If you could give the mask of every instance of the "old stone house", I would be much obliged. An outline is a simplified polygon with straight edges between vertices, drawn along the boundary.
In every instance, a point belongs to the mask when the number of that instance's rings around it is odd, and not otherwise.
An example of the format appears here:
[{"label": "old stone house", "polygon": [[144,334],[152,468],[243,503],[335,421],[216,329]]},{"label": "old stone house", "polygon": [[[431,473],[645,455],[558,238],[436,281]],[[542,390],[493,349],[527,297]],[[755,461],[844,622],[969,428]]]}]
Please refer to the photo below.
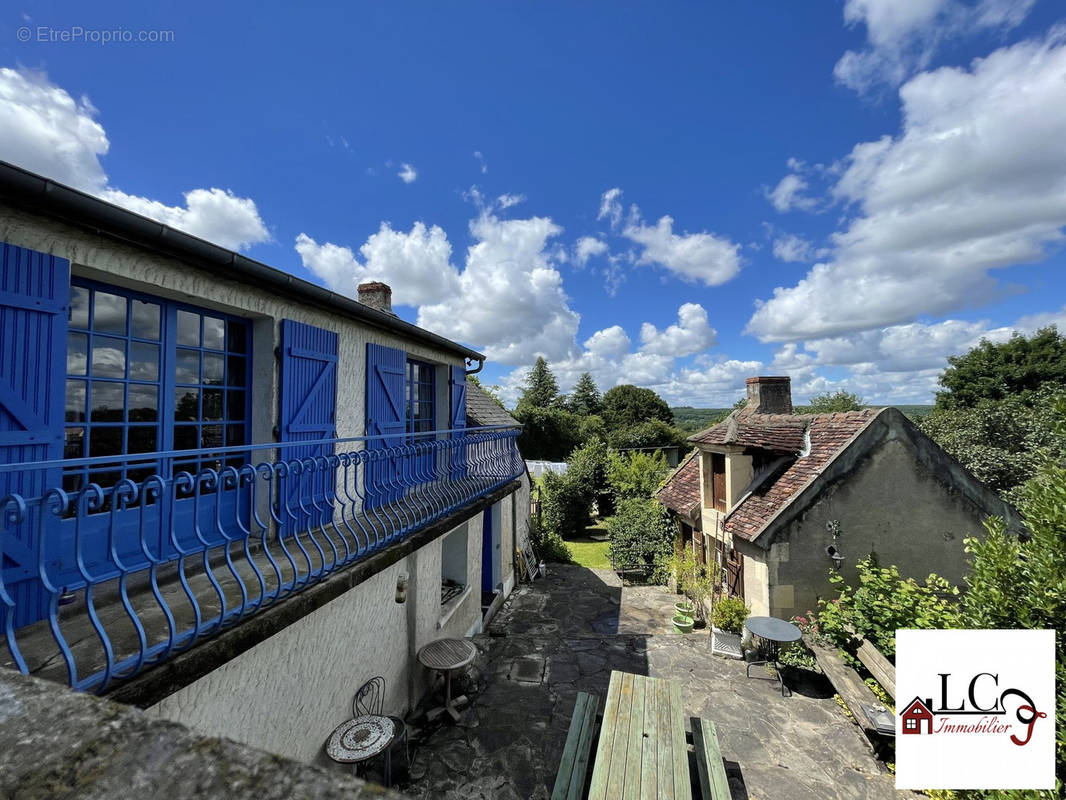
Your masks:
[{"label": "old stone house", "polygon": [[734,594],[742,595],[754,614],[788,618],[816,607],[818,599],[834,593],[828,577],[834,569],[853,582],[856,562],[874,552],[883,565],[897,565],[902,575],[922,579],[934,572],[957,584],[962,582],[965,566],[963,538],[983,534],[982,520],[991,515],[1004,517],[1012,528],[1019,526],[1015,511],[892,407],[811,416],[793,413],[789,377],[756,377],[747,379],[747,404],[716,425],[689,438],[697,451],[672,475],[657,497],[678,516],[682,531],[692,530],[692,541],[707,561],[721,565]]}]

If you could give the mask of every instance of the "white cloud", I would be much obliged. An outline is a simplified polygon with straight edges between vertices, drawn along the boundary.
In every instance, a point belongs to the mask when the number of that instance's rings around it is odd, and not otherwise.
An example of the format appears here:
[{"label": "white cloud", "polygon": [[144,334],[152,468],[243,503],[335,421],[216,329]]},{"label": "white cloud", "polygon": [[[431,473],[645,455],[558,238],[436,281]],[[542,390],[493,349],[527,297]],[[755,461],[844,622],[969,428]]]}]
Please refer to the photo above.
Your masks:
[{"label": "white cloud", "polygon": [[418,178],[418,171],[410,164],[405,162],[401,164],[401,170],[396,175],[406,184],[411,184]]},{"label": "white cloud", "polygon": [[452,248],[442,228],[416,222],[408,233],[393,230],[387,222],[360,247],[361,264],[350,248],[330,243],[320,244],[306,234],[299,234],[294,245],[305,265],[333,289],[354,296],[357,283],[374,278],[392,285],[396,304],[418,305],[418,325],[483,349],[490,360],[506,364],[528,363],[539,353],[550,359],[566,358],[574,348],[579,315],[571,309],[552,258],[551,240],[563,230],[546,217],[502,221],[485,209],[469,225],[475,243],[468,249],[462,270],[451,264]]},{"label": "white cloud", "polygon": [[612,228],[617,228],[621,222],[623,212],[621,203],[619,199],[622,194],[622,189],[615,187],[607,190],[602,194],[600,208],[597,216],[597,220],[608,220]]},{"label": "white cloud", "polygon": [[624,330],[620,325],[614,325],[596,332],[584,342],[585,349],[592,355],[605,358],[620,357],[629,351],[631,340]]},{"label": "white cloud", "polygon": [[522,203],[526,200],[526,196],[522,194],[502,194],[497,199],[497,204],[500,209],[506,209]]},{"label": "white cloud", "polygon": [[698,353],[714,345],[717,341],[717,332],[709,325],[707,312],[700,304],[686,303],[679,307],[677,324],[673,324],[660,332],[653,324],[646,322],[641,326],[641,352],[648,354],[667,355],[678,357],[684,357]]},{"label": "white cloud", "polygon": [[797,173],[790,173],[783,178],[773,190],[766,191],[766,196],[777,211],[782,212],[787,212],[795,208],[803,210],[812,210],[818,202],[813,198],[804,194],[809,187],[807,180]]},{"label": "white cloud", "polygon": [[812,260],[814,256],[814,249],[812,243],[800,236],[792,234],[785,234],[774,239],[772,249],[774,257],[785,262],[804,262]]},{"label": "white cloud", "polygon": [[584,267],[592,257],[602,255],[608,251],[608,244],[601,239],[590,236],[585,236],[578,239],[574,248],[574,259],[577,264]]},{"label": "white cloud", "polygon": [[129,194],[111,185],[99,159],[108,153],[110,145],[104,127],[95,119],[98,113],[86,96],[75,101],[67,91],[53,84],[42,73],[0,67],[0,139],[3,143],[3,156],[6,160],[147,216],[163,223],[231,249],[242,249],[271,239],[253,200],[219,188],[194,189],[185,193],[185,206],[170,206],[153,199]]},{"label": "white cloud", "polygon": [[673,230],[673,219],[669,216],[662,216],[654,227],[647,225],[633,213],[623,232],[623,236],[644,247],[636,264],[657,264],[687,280],[700,282],[708,286],[715,286],[726,282],[735,276],[740,269],[739,246],[725,238],[707,232],[675,234]]},{"label": "white cloud", "polygon": [[1021,24],[1036,0],[978,0],[970,3],[954,0],[845,0],[844,19],[848,26],[866,25],[867,47],[860,51],[847,51],[834,67],[834,75],[840,83],[861,93],[880,85],[897,86],[916,71],[927,67],[942,42],[951,37],[967,34],[982,29],[1011,29]]},{"label": "white cloud", "polygon": [[487,173],[487,163],[481,151],[476,150],[473,152],[473,156],[479,163],[481,173],[483,174]]},{"label": "white cloud", "polygon": [[901,88],[904,126],[899,135],[857,145],[844,163],[845,169],[833,190],[835,198],[861,211],[834,236],[830,260],[815,265],[795,287],[776,287],[772,297],[757,308],[746,329],[766,341],[823,338],[911,321],[922,314],[943,314],[962,307],[984,303],[1002,291],[989,270],[1043,259],[1049,246],[1061,243],[1066,222],[1066,116],[1059,111],[1066,106],[1066,30],[1059,28],[1042,41],[1027,41],[996,51],[967,69],[945,68],[917,76]]},{"label": "white cloud", "polygon": [[415,222],[409,233],[393,230],[388,223],[382,223],[378,232],[370,236],[360,248],[363,263],[359,262],[350,248],[328,243],[320,244],[303,232],[296,237],[295,247],[305,267],[321,278],[331,289],[356,297],[356,288],[360,283],[377,280],[387,283],[393,288],[393,302],[402,305],[417,305],[438,301],[441,296],[458,291],[458,272],[450,263],[452,249],[445,233],[439,226],[426,227],[423,222]]}]

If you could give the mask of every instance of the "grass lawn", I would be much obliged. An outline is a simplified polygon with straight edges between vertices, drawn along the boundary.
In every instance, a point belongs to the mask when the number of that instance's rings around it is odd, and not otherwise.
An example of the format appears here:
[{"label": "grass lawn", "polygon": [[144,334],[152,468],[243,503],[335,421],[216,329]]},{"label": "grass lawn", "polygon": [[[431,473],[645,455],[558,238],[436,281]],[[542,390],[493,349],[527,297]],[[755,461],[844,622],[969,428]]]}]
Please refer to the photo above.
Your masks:
[{"label": "grass lawn", "polygon": [[608,542],[606,538],[606,526],[599,524],[586,528],[586,535],[577,539],[565,540],[570,550],[573,563],[589,568],[610,569],[611,565],[608,555]]}]

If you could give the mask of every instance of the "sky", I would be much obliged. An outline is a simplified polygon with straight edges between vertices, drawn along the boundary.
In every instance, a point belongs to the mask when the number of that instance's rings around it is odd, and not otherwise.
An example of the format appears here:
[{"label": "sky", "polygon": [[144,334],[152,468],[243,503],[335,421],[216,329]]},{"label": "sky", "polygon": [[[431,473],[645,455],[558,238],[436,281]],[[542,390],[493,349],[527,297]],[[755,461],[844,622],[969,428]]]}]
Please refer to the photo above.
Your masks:
[{"label": "sky", "polygon": [[652,388],[673,405],[726,407],[742,394],[749,375],[791,375],[794,401],[842,389],[875,403],[931,403],[947,356],[1055,322],[1066,332],[1066,7],[1055,0],[854,0],[745,4],[689,2],[353,2],[342,8],[311,3],[73,3],[14,0],[0,16],[0,157],[347,295],[366,279],[390,283],[397,315],[487,354],[482,378],[513,403],[536,355],[546,357],[564,392],[587,370],[602,390],[624,382]]}]

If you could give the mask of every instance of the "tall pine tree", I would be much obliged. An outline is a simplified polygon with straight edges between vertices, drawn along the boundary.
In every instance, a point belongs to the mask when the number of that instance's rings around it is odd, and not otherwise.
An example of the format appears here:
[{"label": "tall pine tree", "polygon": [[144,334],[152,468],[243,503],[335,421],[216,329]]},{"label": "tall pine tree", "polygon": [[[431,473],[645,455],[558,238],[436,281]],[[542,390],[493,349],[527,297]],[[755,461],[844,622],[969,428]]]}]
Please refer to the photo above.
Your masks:
[{"label": "tall pine tree", "polygon": [[602,399],[597,386],[589,373],[585,372],[579,378],[569,398],[569,409],[572,413],[582,416],[599,415],[602,410]]},{"label": "tall pine tree", "polygon": [[519,409],[523,406],[546,409],[554,405],[558,396],[558,384],[546,361],[542,356],[538,356],[528,378],[518,402]]}]

